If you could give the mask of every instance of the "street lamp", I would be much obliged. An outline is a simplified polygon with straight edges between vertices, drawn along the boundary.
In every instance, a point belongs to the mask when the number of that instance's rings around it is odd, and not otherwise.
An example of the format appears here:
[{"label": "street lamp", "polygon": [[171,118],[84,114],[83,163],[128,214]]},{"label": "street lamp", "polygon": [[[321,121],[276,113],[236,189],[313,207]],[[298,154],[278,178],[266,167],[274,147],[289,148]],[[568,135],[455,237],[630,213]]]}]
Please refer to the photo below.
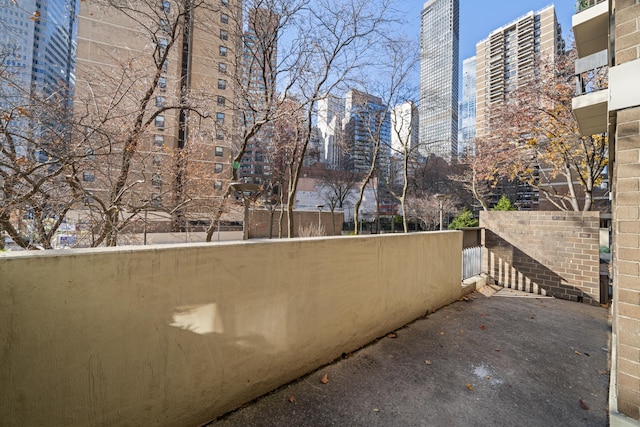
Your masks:
[{"label": "street lamp", "polygon": [[322,210],[324,207],[324,205],[316,205],[317,208],[319,212],[318,217],[318,232],[320,231],[321,225],[321,214]]},{"label": "street lamp", "polygon": [[439,220],[440,224],[439,228],[442,232],[443,228],[443,200],[448,196],[444,194],[437,193],[434,197],[438,200],[439,204]]},{"label": "street lamp", "polygon": [[244,207],[243,224],[243,240],[248,240],[249,234],[248,219],[249,221],[249,207],[250,197],[252,193],[256,193],[260,190],[260,186],[256,184],[249,183],[243,182],[233,182],[229,184],[234,190],[239,192],[242,196],[243,203]]}]

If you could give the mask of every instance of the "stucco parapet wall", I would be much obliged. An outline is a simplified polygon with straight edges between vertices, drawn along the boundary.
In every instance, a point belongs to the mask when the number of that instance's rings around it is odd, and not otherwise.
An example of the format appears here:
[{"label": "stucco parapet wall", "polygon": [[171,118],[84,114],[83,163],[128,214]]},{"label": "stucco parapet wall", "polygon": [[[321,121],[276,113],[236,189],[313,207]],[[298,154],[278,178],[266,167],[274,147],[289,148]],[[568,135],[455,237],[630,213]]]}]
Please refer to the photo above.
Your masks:
[{"label": "stucco parapet wall", "polygon": [[0,256],[0,384],[0,419],[7,425],[149,425],[200,425],[312,370],[454,300],[461,296],[461,231],[258,241],[16,253]]}]

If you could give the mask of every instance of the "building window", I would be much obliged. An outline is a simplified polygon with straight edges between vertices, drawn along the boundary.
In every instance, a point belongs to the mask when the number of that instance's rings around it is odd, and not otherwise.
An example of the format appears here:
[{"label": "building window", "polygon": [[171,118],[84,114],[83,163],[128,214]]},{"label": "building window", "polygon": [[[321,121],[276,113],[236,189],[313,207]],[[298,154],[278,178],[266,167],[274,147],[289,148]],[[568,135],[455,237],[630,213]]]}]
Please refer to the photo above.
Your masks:
[{"label": "building window", "polygon": [[159,155],[155,155],[157,156],[153,156],[152,163],[153,166],[161,166],[162,162],[162,157]]},{"label": "building window", "polygon": [[215,149],[215,156],[218,157],[223,157],[224,155],[224,148],[220,146],[216,146]]},{"label": "building window", "polygon": [[223,40],[228,40],[228,32],[225,30],[221,29],[220,32],[220,39]]},{"label": "building window", "polygon": [[168,62],[166,59],[165,62],[164,60],[161,68],[162,72],[166,73],[168,69]]},{"label": "building window", "polygon": [[164,39],[159,39],[158,42],[158,46],[160,57],[163,57],[165,54],[166,50],[168,46],[168,40]]},{"label": "building window", "polygon": [[151,196],[151,205],[155,207],[159,207],[161,203],[162,199],[159,193],[152,193]]},{"label": "building window", "polygon": [[224,74],[226,74],[227,70],[227,64],[225,63],[219,63],[218,65],[218,69],[219,73]]},{"label": "building window", "polygon": [[164,145],[164,136],[162,135],[154,135],[154,143],[155,145],[160,147]]},{"label": "building window", "polygon": [[219,173],[223,172],[223,164],[219,163],[215,163],[214,166],[214,171],[215,173]]},{"label": "building window", "polygon": [[170,28],[169,21],[165,19],[161,19],[160,22],[160,27],[163,32],[167,35],[170,33]]},{"label": "building window", "polygon": [[224,138],[224,131],[222,129],[218,128],[216,130],[216,139],[219,140],[223,140]]},{"label": "building window", "polygon": [[157,188],[161,188],[162,186],[162,175],[157,173],[154,173],[152,177],[152,181],[151,182],[153,187]]},{"label": "building window", "polygon": [[221,0],[222,7],[223,6],[227,6],[229,5],[229,1],[227,0]]},{"label": "building window", "polygon": [[226,89],[227,82],[225,81],[227,80],[219,79],[218,80],[218,89],[222,90]]},{"label": "building window", "polygon": [[222,46],[219,46],[219,55],[225,57],[227,56],[227,48],[228,47],[220,45]]},{"label": "building window", "polygon": [[217,105],[220,106],[225,106],[225,104],[226,100],[224,96],[217,96]]},{"label": "building window", "polygon": [[160,130],[164,130],[165,123],[165,119],[164,116],[160,115],[157,115],[155,119],[155,126]]},{"label": "building window", "polygon": [[222,181],[215,181],[214,184],[214,189],[217,190],[222,190]]},{"label": "building window", "polygon": [[220,112],[216,113],[216,120],[218,124],[224,124],[225,116],[225,114]]},{"label": "building window", "polygon": [[165,107],[166,103],[166,98],[163,96],[156,96],[155,99],[155,103],[156,107]]},{"label": "building window", "polygon": [[227,14],[223,13],[222,12],[220,20],[222,24],[228,24],[229,20],[229,16]]},{"label": "building window", "polygon": [[95,176],[93,173],[89,172],[83,172],[82,179],[85,182],[94,182],[95,180]]},{"label": "building window", "polygon": [[160,9],[165,12],[168,13],[170,12],[170,1],[166,0],[164,0],[160,2]]},{"label": "building window", "polygon": [[167,81],[166,77],[160,77],[158,80],[158,87],[161,91],[165,91],[167,86]]}]

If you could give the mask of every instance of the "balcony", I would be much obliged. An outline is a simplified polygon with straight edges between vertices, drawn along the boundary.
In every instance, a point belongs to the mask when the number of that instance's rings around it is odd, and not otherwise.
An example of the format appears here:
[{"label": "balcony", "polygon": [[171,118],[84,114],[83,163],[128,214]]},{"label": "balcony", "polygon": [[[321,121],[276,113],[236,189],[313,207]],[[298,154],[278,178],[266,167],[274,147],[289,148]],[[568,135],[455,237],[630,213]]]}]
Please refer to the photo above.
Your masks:
[{"label": "balcony", "polygon": [[[528,292],[528,306],[504,302],[501,307],[473,303],[467,294],[475,287],[462,281],[462,247],[477,247],[479,230],[473,228],[471,237],[459,231],[198,244],[11,253],[0,256],[0,336],[4,345],[0,374],[4,385],[0,416],[6,425],[149,425],[200,425],[391,333],[399,330],[397,344],[417,325],[404,326],[427,315],[425,334],[403,342],[416,353],[393,377],[408,379],[418,392],[473,401],[486,396],[477,409],[498,406],[518,417],[523,409],[535,409],[521,418],[505,418],[504,425],[522,425],[522,421],[552,414],[546,425],[562,425],[568,410],[576,420],[584,414],[578,400],[599,393],[598,399],[586,403],[605,420],[606,372],[606,310],[598,306],[598,213],[552,213],[488,212],[491,227],[483,269],[503,287]],[[430,399],[405,398],[401,387],[384,397],[390,408],[403,402],[419,412]],[[523,396],[508,404],[495,405],[496,397]],[[392,348],[383,355],[388,362],[405,352]],[[545,296],[592,303],[584,304],[536,299]],[[298,395],[301,406],[283,400],[283,407],[302,410],[303,395]],[[343,413],[348,419],[363,407],[355,406]],[[459,406],[436,405],[462,415]],[[377,391],[376,381],[365,391],[365,397]],[[588,369],[575,361],[588,362],[600,360]],[[361,380],[380,379],[379,370]],[[590,385],[574,394],[576,388],[583,387],[588,372]],[[394,420],[380,420],[379,425],[392,425]],[[475,406],[465,416],[478,416]],[[428,378],[429,370],[442,376]],[[558,396],[567,396],[558,407]],[[576,318],[576,312],[592,313]],[[605,374],[594,373],[599,365]],[[592,382],[602,383],[597,391]]]},{"label": "balcony", "polygon": [[587,136],[594,134],[603,133],[607,131],[608,119],[608,99],[609,95],[608,86],[608,53],[606,49],[591,55],[578,59],[575,66],[576,80],[576,96],[572,101],[572,109],[582,135]]},{"label": "balcony", "polygon": [[609,1],[587,0],[582,0],[577,3],[577,13],[572,16],[572,24],[576,46],[579,57],[585,57],[608,48],[609,42]]}]

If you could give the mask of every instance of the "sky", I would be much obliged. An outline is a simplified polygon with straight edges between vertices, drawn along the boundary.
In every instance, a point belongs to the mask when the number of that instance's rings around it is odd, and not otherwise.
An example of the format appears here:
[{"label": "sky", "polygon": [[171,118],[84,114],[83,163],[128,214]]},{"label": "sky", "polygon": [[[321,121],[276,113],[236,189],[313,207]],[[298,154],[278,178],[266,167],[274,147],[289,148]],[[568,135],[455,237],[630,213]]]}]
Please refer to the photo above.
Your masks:
[{"label": "sky", "polygon": [[[562,27],[562,31],[565,41],[570,34],[571,26],[571,19],[575,9],[575,0],[558,0],[554,2],[546,0],[460,0],[460,31],[459,35],[460,51],[460,65],[464,59],[475,56],[475,46],[477,42],[487,37],[490,32],[524,15],[530,11],[537,11],[551,4],[555,5],[557,17]],[[419,42],[420,24],[420,16],[425,0],[396,0],[394,5],[404,16],[407,22],[406,30],[409,37],[415,37]]]}]

